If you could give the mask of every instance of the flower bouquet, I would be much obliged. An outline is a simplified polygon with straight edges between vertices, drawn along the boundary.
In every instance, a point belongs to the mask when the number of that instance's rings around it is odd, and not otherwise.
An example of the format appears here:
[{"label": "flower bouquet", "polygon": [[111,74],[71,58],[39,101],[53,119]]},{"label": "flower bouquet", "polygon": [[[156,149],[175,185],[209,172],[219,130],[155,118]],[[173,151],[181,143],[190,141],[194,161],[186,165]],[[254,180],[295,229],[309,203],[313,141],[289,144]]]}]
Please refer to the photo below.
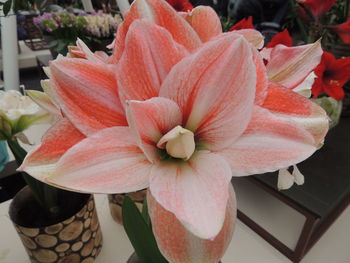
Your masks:
[{"label": "flower bouquet", "polygon": [[47,132],[41,145],[27,156],[20,168],[42,182],[73,191],[92,193],[127,193],[147,188],[147,200],[141,215],[128,197],[123,203],[123,222],[129,237],[141,262],[219,262],[232,237],[236,215],[236,202],[231,180],[232,176],[245,176],[273,171],[299,163],[309,157],[322,145],[328,129],[328,119],[323,109],[295,91],[320,62],[322,54],[320,42],[298,47],[276,46],[265,59],[259,51],[263,46],[264,39],[260,33],[252,29],[242,29],[223,34],[220,21],[214,10],[209,7],[200,6],[187,13],[178,13],[163,0],[135,0],[118,29],[112,56],[102,56],[92,53],[83,42],[78,40],[77,47],[71,49],[69,57],[60,57],[50,63],[47,93],[38,97],[38,102],[48,108],[62,111],[62,118]]}]

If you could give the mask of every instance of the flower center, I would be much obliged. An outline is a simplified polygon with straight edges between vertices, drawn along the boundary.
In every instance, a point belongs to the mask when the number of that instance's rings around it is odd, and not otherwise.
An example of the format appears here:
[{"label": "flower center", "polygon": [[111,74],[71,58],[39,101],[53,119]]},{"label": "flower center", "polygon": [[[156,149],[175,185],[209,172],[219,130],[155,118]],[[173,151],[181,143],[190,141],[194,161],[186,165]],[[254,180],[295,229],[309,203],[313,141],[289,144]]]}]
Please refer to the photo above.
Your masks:
[{"label": "flower center", "polygon": [[163,149],[165,148],[167,152],[171,157],[185,159],[183,160],[188,160],[192,155],[194,153],[195,147],[194,135],[192,131],[185,129],[180,126],[177,126],[171,130],[162,137],[157,144],[157,148]]}]

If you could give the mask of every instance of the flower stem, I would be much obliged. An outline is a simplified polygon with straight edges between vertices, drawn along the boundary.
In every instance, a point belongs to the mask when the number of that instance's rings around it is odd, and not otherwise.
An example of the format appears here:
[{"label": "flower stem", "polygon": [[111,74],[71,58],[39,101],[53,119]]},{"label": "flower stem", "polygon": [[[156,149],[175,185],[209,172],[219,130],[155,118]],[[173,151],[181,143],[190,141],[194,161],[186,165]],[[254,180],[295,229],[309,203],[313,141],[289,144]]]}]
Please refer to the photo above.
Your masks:
[{"label": "flower stem", "polygon": [[346,0],[345,6],[345,10],[343,11],[345,11],[344,15],[345,19],[346,20],[349,15],[350,7],[350,0]]},{"label": "flower stem", "polygon": [[292,12],[295,18],[297,23],[300,30],[301,36],[302,34],[302,38],[306,43],[308,40],[308,36],[304,26],[296,10],[296,2],[293,0],[289,0],[290,2]]}]

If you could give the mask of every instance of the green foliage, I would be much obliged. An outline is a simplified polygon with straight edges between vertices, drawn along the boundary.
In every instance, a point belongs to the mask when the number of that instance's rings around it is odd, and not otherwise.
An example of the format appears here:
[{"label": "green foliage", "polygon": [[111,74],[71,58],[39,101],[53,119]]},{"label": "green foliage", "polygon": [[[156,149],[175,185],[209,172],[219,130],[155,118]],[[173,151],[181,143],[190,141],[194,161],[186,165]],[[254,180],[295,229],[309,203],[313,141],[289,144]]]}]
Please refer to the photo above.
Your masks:
[{"label": "green foliage", "polygon": [[226,17],[221,17],[221,23],[223,32],[228,32],[230,28],[234,25],[236,21],[231,18],[230,16]]},{"label": "green foliage", "polygon": [[162,255],[159,250],[155,239],[152,230],[149,220],[147,209],[147,206],[144,206],[142,215],[133,201],[127,196],[125,196],[122,208],[122,213],[123,223],[124,227],[129,239],[133,246],[137,255],[142,263],[167,263],[167,261]]}]

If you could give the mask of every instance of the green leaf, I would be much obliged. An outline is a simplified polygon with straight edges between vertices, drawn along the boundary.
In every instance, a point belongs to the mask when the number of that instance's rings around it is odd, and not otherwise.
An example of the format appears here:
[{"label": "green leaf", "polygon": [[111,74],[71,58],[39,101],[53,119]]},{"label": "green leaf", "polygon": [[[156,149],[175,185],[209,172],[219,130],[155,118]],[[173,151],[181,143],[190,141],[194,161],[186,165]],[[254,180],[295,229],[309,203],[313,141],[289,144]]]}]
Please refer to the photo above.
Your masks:
[{"label": "green leaf", "polygon": [[158,248],[156,241],[154,237],[150,226],[146,222],[143,218],[141,214],[132,200],[127,196],[125,196],[122,208],[122,214],[124,227],[129,239],[133,246],[137,255],[142,263],[155,263],[153,262],[162,263],[167,263],[167,260],[163,257]]},{"label": "green leaf", "polygon": [[52,40],[54,41],[50,41],[48,44],[48,47],[51,48],[52,48],[58,45],[58,41],[56,40]]},{"label": "green leaf", "polygon": [[5,16],[10,12],[12,4],[12,0],[9,0],[5,2],[3,6],[3,12]]},{"label": "green leaf", "polygon": [[9,138],[12,137],[13,129],[11,120],[8,119],[5,115],[1,115],[1,111],[0,113],[0,130],[2,134],[5,138]]}]

